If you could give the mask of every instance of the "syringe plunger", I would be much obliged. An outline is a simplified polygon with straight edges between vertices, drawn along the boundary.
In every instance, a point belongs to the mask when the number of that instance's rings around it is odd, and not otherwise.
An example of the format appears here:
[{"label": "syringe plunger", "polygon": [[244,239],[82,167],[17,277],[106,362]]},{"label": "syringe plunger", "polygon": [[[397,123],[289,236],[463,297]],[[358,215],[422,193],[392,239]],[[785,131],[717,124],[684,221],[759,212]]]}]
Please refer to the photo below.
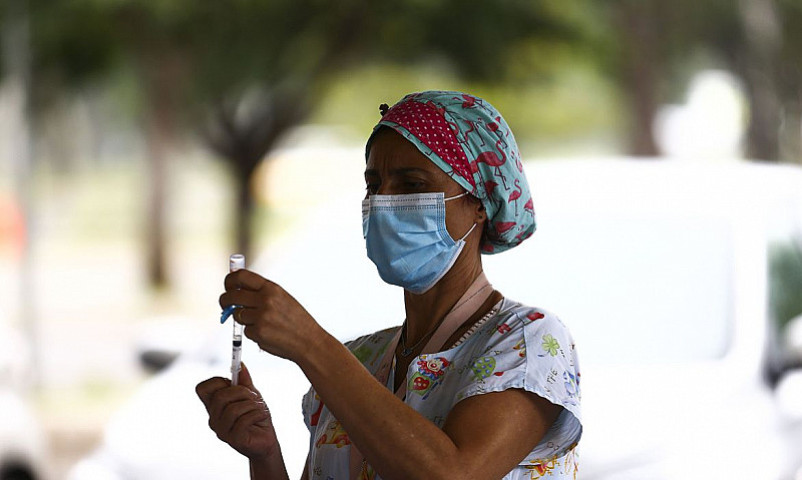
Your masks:
[{"label": "syringe plunger", "polygon": [[243,254],[232,254],[229,259],[230,273],[245,268],[245,258]]}]

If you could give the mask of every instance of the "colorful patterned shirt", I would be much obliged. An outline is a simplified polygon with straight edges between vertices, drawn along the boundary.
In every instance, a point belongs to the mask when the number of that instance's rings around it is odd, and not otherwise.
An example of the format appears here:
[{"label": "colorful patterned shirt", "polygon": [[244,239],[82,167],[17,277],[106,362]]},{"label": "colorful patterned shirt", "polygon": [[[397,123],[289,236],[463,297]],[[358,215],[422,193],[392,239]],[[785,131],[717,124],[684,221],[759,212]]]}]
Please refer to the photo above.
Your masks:
[{"label": "colorful patterned shirt", "polygon": [[[410,363],[406,376],[407,392],[404,402],[441,428],[454,405],[467,397],[514,388],[529,391],[563,407],[562,412],[540,442],[503,480],[536,479],[576,479],[578,464],[577,445],[582,432],[580,407],[579,366],[573,341],[567,329],[557,317],[543,310],[531,308],[504,298],[500,303],[498,311],[462,343],[446,351],[422,355]],[[310,440],[309,466],[310,480],[348,480],[350,456],[350,443],[347,433],[316,395],[313,388],[303,398],[304,420],[311,433]],[[399,326],[353,340],[346,345],[371,373],[375,372]],[[391,373],[387,386],[395,384]],[[373,479],[380,478],[370,470]]]}]

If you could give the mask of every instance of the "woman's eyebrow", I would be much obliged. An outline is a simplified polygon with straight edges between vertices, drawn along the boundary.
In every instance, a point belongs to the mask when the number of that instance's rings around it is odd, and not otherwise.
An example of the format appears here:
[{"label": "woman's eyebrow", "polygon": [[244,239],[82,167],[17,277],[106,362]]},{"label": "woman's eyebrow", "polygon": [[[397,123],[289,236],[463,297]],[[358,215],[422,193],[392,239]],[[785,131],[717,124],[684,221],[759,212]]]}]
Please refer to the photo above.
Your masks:
[{"label": "woman's eyebrow", "polygon": [[[412,167],[403,167],[399,168],[391,169],[389,173],[392,175],[403,175],[413,173],[427,175],[431,175],[431,172],[427,170],[422,168]],[[365,177],[372,176],[379,176],[378,170],[374,169],[367,169],[364,173]]]},{"label": "woman's eyebrow", "polygon": [[426,175],[430,175],[429,171],[425,169],[413,167],[403,167],[399,168],[390,170],[390,173],[396,175],[402,175],[412,173],[422,174]]}]

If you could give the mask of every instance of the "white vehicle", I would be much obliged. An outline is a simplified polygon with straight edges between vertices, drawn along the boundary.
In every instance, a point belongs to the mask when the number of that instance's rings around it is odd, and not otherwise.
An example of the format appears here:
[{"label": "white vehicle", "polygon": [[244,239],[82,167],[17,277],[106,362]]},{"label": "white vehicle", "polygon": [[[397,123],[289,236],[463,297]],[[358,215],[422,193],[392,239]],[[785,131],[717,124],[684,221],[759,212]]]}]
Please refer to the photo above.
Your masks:
[{"label": "white vehicle", "polygon": [[526,249],[509,252],[486,266],[492,279],[527,264],[527,274],[518,285],[504,286],[504,293],[512,297],[530,296],[561,316],[572,330],[581,360],[584,432],[580,445],[582,479],[708,479],[741,478],[780,479],[802,478],[802,376],[792,371],[800,366],[799,337],[788,335],[794,324],[798,334],[802,311],[802,169],[743,163],[693,165],[663,161],[560,163],[531,169],[541,228]]},{"label": "white vehicle", "polygon": [[[802,478],[802,411],[802,383],[799,336],[802,310],[802,169],[739,162],[695,165],[659,160],[533,161],[526,165],[538,214],[538,232],[519,248],[483,259],[489,280],[507,297],[557,313],[573,332],[581,361],[584,433],[580,445],[580,474],[582,479],[695,479],[748,478],[782,480]],[[212,375],[226,375],[230,351],[230,327],[210,344],[184,355],[150,382],[109,424],[102,447],[74,468],[69,480],[117,479],[248,478],[247,461],[216,438],[208,428],[206,412],[194,393],[195,384]],[[402,321],[403,307],[399,289],[383,285],[363,252],[357,194],[341,203],[328,205],[275,261],[257,264],[254,269],[283,285],[332,333],[343,340]],[[309,439],[300,414],[300,398],[308,385],[296,366],[260,353],[250,344],[243,355],[273,414],[292,479],[300,476]]]},{"label": "white vehicle", "polygon": [[35,415],[22,396],[21,377],[26,364],[23,339],[9,328],[0,326],[0,480],[40,480],[46,478],[45,465],[45,444],[40,425]]},{"label": "white vehicle", "polygon": [[45,478],[44,466],[44,446],[38,422],[30,409],[25,403],[19,394],[9,389],[0,388],[0,480],[37,480]]}]

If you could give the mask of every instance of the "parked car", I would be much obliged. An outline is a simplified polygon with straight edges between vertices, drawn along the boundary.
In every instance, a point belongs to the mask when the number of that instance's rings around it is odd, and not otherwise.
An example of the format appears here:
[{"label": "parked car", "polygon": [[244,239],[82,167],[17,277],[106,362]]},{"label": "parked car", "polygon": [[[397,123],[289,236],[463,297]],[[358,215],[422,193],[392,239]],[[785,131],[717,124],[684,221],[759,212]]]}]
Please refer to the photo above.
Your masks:
[{"label": "parked car", "polygon": [[46,449],[43,433],[36,415],[25,400],[23,376],[27,353],[23,347],[25,343],[18,333],[5,325],[0,325],[0,480],[40,480],[46,478]]},{"label": "parked car", "polygon": [[[526,164],[538,213],[538,232],[519,248],[483,260],[493,285],[508,297],[556,312],[574,333],[581,363],[584,431],[580,446],[582,479],[686,479],[753,478],[779,480],[802,479],[802,412],[792,406],[802,405],[801,338],[802,322],[802,168],[733,162],[691,164],[659,160],[619,160],[539,162]],[[201,379],[227,373],[230,329],[224,328],[211,342],[184,354],[143,388],[108,426],[102,447],[74,468],[69,480],[111,479],[248,478],[247,460],[216,439],[206,424],[206,413],[192,390]],[[403,321],[403,307],[399,290],[382,284],[365,254],[359,223],[359,192],[339,203],[329,203],[293,238],[292,247],[253,267],[290,290],[327,329],[343,340]],[[309,438],[301,420],[300,399],[308,384],[295,365],[266,355],[251,345],[243,354],[272,412],[293,479],[302,469]]]}]

